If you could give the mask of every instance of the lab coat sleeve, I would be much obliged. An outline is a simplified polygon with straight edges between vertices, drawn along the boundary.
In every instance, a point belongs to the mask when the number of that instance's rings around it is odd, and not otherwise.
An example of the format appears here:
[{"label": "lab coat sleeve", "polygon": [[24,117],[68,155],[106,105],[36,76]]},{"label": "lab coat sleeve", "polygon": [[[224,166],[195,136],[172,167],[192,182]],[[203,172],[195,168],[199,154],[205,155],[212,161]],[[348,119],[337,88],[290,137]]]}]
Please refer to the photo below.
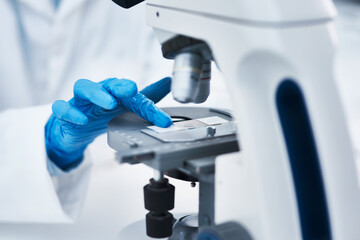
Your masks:
[{"label": "lab coat sleeve", "polygon": [[[51,113],[51,107],[48,105],[19,109],[11,109],[0,112],[0,221],[5,222],[32,222],[63,223],[70,222],[78,215],[84,200],[88,184],[91,166],[91,160],[89,155],[86,151],[83,163],[80,166],[68,173],[62,173],[48,162],[45,148],[44,127]],[[49,171],[51,169],[57,173],[51,175]]]}]

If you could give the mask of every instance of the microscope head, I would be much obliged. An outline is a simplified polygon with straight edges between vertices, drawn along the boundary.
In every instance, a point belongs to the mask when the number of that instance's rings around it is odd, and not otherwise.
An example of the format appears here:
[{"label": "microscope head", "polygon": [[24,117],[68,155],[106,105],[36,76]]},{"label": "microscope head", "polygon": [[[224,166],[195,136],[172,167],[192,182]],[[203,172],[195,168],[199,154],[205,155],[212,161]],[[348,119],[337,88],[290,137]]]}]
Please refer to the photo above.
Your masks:
[{"label": "microscope head", "polygon": [[[208,45],[204,42],[193,38],[180,35],[174,35],[154,28],[155,33],[162,45],[163,56],[168,59],[174,59],[173,77],[172,84],[172,93],[175,100],[181,103],[202,103],[206,101],[210,93],[211,67],[212,54]],[[124,8],[131,8],[144,0],[114,0],[112,1]]]}]

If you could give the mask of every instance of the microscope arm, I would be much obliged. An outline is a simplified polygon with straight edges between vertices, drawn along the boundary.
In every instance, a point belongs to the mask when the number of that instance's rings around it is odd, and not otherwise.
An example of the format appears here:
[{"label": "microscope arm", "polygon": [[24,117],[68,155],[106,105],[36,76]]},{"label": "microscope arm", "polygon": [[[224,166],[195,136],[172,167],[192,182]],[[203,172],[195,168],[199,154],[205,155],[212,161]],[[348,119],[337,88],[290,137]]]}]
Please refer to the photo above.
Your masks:
[{"label": "microscope arm", "polygon": [[[241,154],[216,159],[215,186],[215,224],[234,221],[243,226],[254,239],[262,240],[315,239],[358,239],[360,234],[360,194],[351,143],[333,71],[337,38],[332,20],[336,13],[332,2],[328,0],[305,0],[301,1],[277,0],[235,0],[231,1],[207,0],[147,0],[147,22],[153,29],[163,47],[178,36],[201,42],[181,49],[172,48],[175,60],[172,93],[179,102],[199,102],[193,83],[201,78],[203,69],[213,59],[224,75],[234,108],[234,113],[238,126],[238,138],[241,145]],[[131,7],[141,1],[114,1],[124,7]],[[207,94],[208,82],[201,88]]]},{"label": "microscope arm", "polygon": [[[189,37],[205,42],[211,51],[212,56],[223,74],[234,106],[234,114],[238,122],[238,136],[242,151],[238,156],[218,159],[216,165],[215,221],[219,223],[227,221],[237,221],[247,229],[255,239],[356,239],[360,234],[360,228],[357,227],[360,222],[360,196],[355,163],[347,128],[333,72],[334,67],[333,63],[337,39],[334,27],[331,20],[334,15],[330,1],[304,1],[272,1],[273,7],[263,15],[258,12],[250,10],[259,7],[251,1],[234,1],[230,8],[219,1],[193,1],[193,9],[185,9],[191,2],[186,0],[176,1],[149,0],[147,4],[147,21],[154,29],[156,34],[171,33]],[[301,13],[297,21],[290,21],[292,16],[286,14],[286,10]],[[246,12],[242,9],[247,9],[254,15],[245,20]],[[252,21],[268,15],[267,21]],[[307,12],[304,6],[314,7]],[[162,37],[160,43],[170,40]],[[298,4],[295,8],[287,4]],[[202,2],[203,8],[196,5]],[[309,19],[310,14],[317,17]],[[296,106],[295,116],[292,111]]]}]

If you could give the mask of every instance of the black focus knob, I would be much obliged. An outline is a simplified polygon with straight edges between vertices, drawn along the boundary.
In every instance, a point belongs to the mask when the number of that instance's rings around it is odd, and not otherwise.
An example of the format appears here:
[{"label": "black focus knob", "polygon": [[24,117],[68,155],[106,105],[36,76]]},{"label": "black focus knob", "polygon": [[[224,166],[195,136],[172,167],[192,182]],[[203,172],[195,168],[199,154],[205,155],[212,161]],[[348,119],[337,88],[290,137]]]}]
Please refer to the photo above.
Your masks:
[{"label": "black focus knob", "polygon": [[161,213],[157,213],[151,212],[146,215],[146,232],[149,237],[156,238],[163,238],[170,237],[172,234],[172,230],[174,219],[172,214],[168,212]]},{"label": "black focus knob", "polygon": [[154,238],[161,238],[170,237],[172,234],[172,230],[174,219],[172,214],[168,212],[170,210],[174,208],[175,188],[173,185],[169,184],[168,179],[164,178],[156,182],[154,179],[150,179],[150,183],[144,186],[144,200],[145,208],[150,211],[146,216],[146,231],[148,236]]},{"label": "black focus knob", "polygon": [[156,212],[163,212],[168,211],[174,208],[174,204],[175,188],[173,185],[169,184],[168,179],[165,178],[159,181],[155,181],[154,179],[150,179],[150,184],[145,185],[144,188],[144,197],[145,209]]}]

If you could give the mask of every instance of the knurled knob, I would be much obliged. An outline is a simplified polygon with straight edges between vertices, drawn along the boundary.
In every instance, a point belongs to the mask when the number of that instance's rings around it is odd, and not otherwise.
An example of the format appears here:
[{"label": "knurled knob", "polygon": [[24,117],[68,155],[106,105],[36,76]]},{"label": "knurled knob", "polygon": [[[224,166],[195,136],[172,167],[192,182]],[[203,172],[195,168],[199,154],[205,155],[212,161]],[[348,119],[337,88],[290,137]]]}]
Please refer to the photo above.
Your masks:
[{"label": "knurled knob", "polygon": [[154,179],[150,179],[150,183],[144,186],[144,198],[145,208],[150,211],[157,212],[163,212],[168,211],[174,208],[175,188],[173,185],[169,184],[168,179],[165,178],[159,181],[155,181]]},{"label": "knurled knob", "polygon": [[146,232],[149,237],[156,238],[163,238],[170,237],[172,234],[172,230],[174,219],[172,214],[168,212],[160,213],[155,213],[151,212],[146,215]]}]

